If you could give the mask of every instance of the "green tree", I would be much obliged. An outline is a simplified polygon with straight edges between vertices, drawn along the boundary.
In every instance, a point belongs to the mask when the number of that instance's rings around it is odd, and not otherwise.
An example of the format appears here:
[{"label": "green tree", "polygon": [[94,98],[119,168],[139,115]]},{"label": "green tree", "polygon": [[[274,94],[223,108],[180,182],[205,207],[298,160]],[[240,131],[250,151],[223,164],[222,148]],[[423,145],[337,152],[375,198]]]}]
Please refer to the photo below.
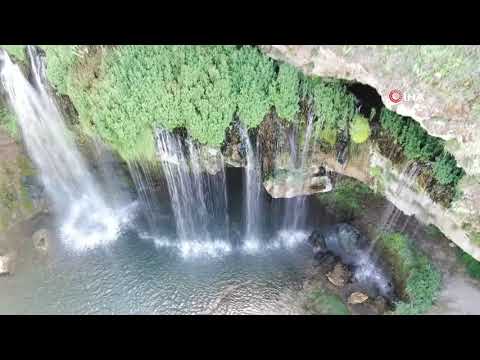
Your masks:
[{"label": "green tree", "polygon": [[289,121],[293,121],[296,115],[299,111],[299,100],[300,102],[299,87],[300,79],[298,70],[287,64],[280,64],[278,74],[276,81],[273,83],[272,98],[278,116]]},{"label": "green tree", "polygon": [[371,131],[368,119],[361,115],[357,114],[354,117],[351,123],[350,130],[350,134],[353,142],[360,144],[365,142],[369,138]]}]

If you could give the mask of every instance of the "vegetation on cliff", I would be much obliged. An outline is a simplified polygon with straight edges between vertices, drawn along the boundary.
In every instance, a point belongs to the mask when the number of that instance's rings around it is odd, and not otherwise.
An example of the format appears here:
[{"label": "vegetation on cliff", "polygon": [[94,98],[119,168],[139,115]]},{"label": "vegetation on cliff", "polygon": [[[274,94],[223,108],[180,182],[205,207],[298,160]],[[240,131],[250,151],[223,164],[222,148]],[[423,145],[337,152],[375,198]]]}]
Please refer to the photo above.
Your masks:
[{"label": "vegetation on cliff", "polygon": [[[300,100],[307,98],[313,99],[317,120],[318,134],[331,132],[330,138],[335,138],[338,131],[346,129],[349,121],[355,113],[355,98],[340,81],[308,78],[300,74],[298,70],[286,64],[280,64],[267,57],[251,46],[95,46],[43,46],[47,56],[47,76],[58,92],[69,96],[78,112],[82,124],[85,128],[98,133],[105,140],[112,145],[126,158],[150,155],[138,153],[140,141],[153,141],[153,128],[160,127],[168,129],[185,128],[192,137],[201,143],[217,147],[224,141],[225,131],[236,115],[249,128],[257,127],[273,106],[279,116],[288,121],[295,121],[300,108]],[[152,134],[150,138],[144,134],[147,128]],[[150,150],[153,146],[140,146]]]},{"label": "vegetation on cliff", "polygon": [[349,309],[338,295],[330,293],[326,290],[322,288],[318,288],[311,292],[305,302],[304,307],[306,310],[314,314],[325,315],[349,315],[350,313]]},{"label": "vegetation on cliff", "polygon": [[411,240],[401,233],[384,233],[379,236],[377,244],[390,262],[393,267],[396,281],[404,291],[401,295],[404,299],[396,304],[395,314],[410,315],[424,313],[430,309],[437,297],[441,286],[441,276],[439,270],[435,268],[432,262],[414,246]]},{"label": "vegetation on cliff", "polygon": [[388,134],[392,136],[396,143],[402,146],[405,155],[408,160],[421,161],[432,167],[434,177],[440,184],[455,187],[458,183],[464,174],[463,169],[459,168],[456,161],[452,155],[445,150],[444,145],[444,141],[438,138],[430,136],[417,122],[410,118],[401,116],[385,108],[381,110],[380,121],[382,128],[388,132]]},{"label": "vegetation on cliff", "polygon": [[4,49],[12,56],[17,60],[22,62],[26,62],[26,60],[25,45],[0,45],[0,48]]},{"label": "vegetation on cliff", "polygon": [[[291,117],[298,109],[298,72],[286,65],[280,67],[277,74],[276,64],[253,47],[245,46],[238,48],[234,46],[144,46],[88,47],[81,50],[72,46],[45,46],[48,77],[59,93],[68,95],[77,109],[82,125],[99,133],[101,137],[116,148],[126,158],[150,154],[137,154],[139,141],[153,141],[153,130],[156,126],[171,129],[184,127],[192,137],[201,143],[217,147],[223,142],[226,130],[236,114],[249,128],[258,126],[274,104],[282,115]],[[147,128],[152,134],[149,139],[144,135]]]},{"label": "vegetation on cliff", "polygon": [[0,100],[0,127],[2,127],[7,133],[10,137],[14,138],[14,139],[18,137],[18,128],[15,116],[5,104]]},{"label": "vegetation on cliff", "polygon": [[472,277],[478,279],[480,279],[480,262],[467,253],[466,253],[459,249],[458,252],[458,256],[460,260],[465,266],[468,274]]},{"label": "vegetation on cliff", "polygon": [[350,127],[350,131],[351,137],[353,142],[357,144],[361,144],[367,141],[370,135],[371,131],[368,119],[362,115],[358,114],[353,119]]},{"label": "vegetation on cliff", "polygon": [[321,193],[317,195],[320,202],[322,204],[328,209],[335,209],[335,215],[342,221],[348,221],[359,215],[361,213],[363,206],[375,199],[377,195],[366,185],[354,179],[347,177],[341,177],[336,183],[332,191],[325,193]]}]

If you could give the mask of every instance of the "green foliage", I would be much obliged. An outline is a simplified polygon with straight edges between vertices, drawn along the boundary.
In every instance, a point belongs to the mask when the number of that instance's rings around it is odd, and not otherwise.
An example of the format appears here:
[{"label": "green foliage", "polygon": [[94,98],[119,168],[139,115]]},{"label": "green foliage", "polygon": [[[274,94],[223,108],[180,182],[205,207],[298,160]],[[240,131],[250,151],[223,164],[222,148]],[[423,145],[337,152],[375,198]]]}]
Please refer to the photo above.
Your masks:
[{"label": "green foliage", "polygon": [[402,233],[389,233],[387,234],[382,234],[379,238],[381,249],[386,253],[388,258],[392,259],[394,263],[396,272],[403,278],[407,278],[410,271],[415,267],[416,255],[412,246],[407,238]]},{"label": "green foliage", "polygon": [[357,114],[354,117],[351,123],[350,130],[350,134],[353,142],[359,144],[363,143],[369,138],[371,131],[368,119],[361,115]]},{"label": "green foliage", "polygon": [[370,176],[371,176],[376,178],[382,176],[383,172],[382,167],[378,166],[374,166],[370,168]]},{"label": "green foliage", "polygon": [[280,64],[278,72],[278,76],[273,85],[274,87],[272,91],[272,100],[277,112],[278,116],[284,119],[292,121],[294,120],[295,116],[299,111],[299,103],[300,99],[299,88],[300,79],[299,72],[291,66],[287,64]]},{"label": "green foliage", "polygon": [[399,141],[400,138],[403,132],[403,128],[407,126],[407,119],[383,107],[380,114],[380,121],[383,129],[387,131],[395,140]]},{"label": "green foliage", "polygon": [[480,262],[478,261],[470,255],[466,253],[459,249],[458,256],[460,260],[465,266],[468,273],[471,277],[478,279],[480,279]]},{"label": "green foliage", "polygon": [[410,160],[420,160],[432,164],[434,177],[441,185],[450,185],[455,187],[464,174],[464,170],[458,167],[455,158],[444,149],[444,142],[440,139],[431,136],[416,122],[413,119],[401,116],[384,108],[380,115],[380,120],[382,128],[392,136],[398,144],[402,146],[405,156]]},{"label": "green foliage", "polygon": [[237,48],[233,46],[126,46],[106,47],[84,46],[42,46],[47,55],[47,76],[58,92],[69,96],[79,114],[81,123],[85,130],[97,133],[127,158],[136,154],[141,155],[142,149],[152,149],[152,140],[146,134],[153,136],[154,127],[170,129],[185,127],[190,136],[201,143],[219,147],[223,141],[226,129],[232,121],[235,113],[249,128],[258,126],[274,104],[280,115],[291,121],[299,109],[299,74],[294,68],[281,64],[277,75],[274,61],[260,53],[258,49],[248,46]]},{"label": "green foliage", "polygon": [[265,115],[269,112],[272,105],[272,101],[271,90],[275,75],[274,65],[273,61],[263,55],[256,49],[249,46],[244,46],[233,53],[232,60],[232,82],[237,105],[237,113],[241,121],[249,128],[255,128],[261,123]]},{"label": "green foliage", "polygon": [[302,93],[306,96],[313,98],[315,113],[318,119],[315,125],[316,133],[319,138],[331,145],[335,144],[337,140],[337,135],[338,131],[347,129],[348,124],[354,115],[356,100],[354,96],[348,92],[345,86],[342,82],[317,78],[314,79],[306,78],[302,87]]},{"label": "green foliage", "polygon": [[350,313],[347,307],[342,300],[338,295],[328,293],[322,289],[317,289],[311,293],[306,301],[305,308],[315,314],[328,315],[349,315]]},{"label": "green foliage", "polygon": [[27,59],[25,51],[25,45],[0,45],[0,48],[2,48],[8,52],[11,57],[12,55],[15,59],[25,63]]},{"label": "green foliage", "polygon": [[300,96],[314,98],[317,114],[322,120],[322,129],[328,127],[328,139],[334,144],[338,129],[345,129],[355,110],[355,99],[340,82],[306,78],[294,68],[285,64],[278,65],[252,46],[42,46],[47,56],[47,76],[58,92],[69,96],[78,112],[81,124],[85,131],[99,134],[101,138],[112,145],[126,158],[153,148],[147,134],[153,135],[155,127],[170,129],[185,128],[190,136],[203,144],[219,147],[224,140],[226,128],[231,124],[235,114],[249,128],[257,127],[274,105],[279,116],[292,122],[299,111]]},{"label": "green foliage", "polygon": [[381,110],[380,121],[383,129],[393,136],[397,143],[401,145],[407,158],[411,160],[434,161],[437,156],[443,151],[443,140],[431,136],[416,122],[413,119],[401,116],[385,108]]},{"label": "green foliage", "polygon": [[374,192],[366,185],[352,178],[344,177],[336,183],[334,188],[332,191],[325,193],[321,193],[317,195],[319,201],[329,208],[335,209],[335,213],[346,220],[358,215],[361,210],[363,205],[365,202],[375,198]]},{"label": "green foliage", "polygon": [[329,145],[335,145],[337,141],[337,129],[327,127],[320,130],[319,135],[320,139],[325,143]]},{"label": "green foliage", "polygon": [[421,314],[427,311],[432,306],[438,295],[441,285],[441,274],[429,260],[425,255],[421,254],[419,250],[415,248],[410,239],[399,233],[381,234],[378,244],[392,263],[395,272],[405,284],[405,294],[409,300],[401,301],[396,304],[395,314],[405,314],[403,315]]},{"label": "green foliage", "polygon": [[433,170],[435,178],[443,185],[449,185],[456,186],[464,174],[464,170],[458,167],[455,158],[451,154],[444,152],[436,161],[433,166]]},{"label": "green foliage", "polygon": [[337,81],[329,81],[318,79],[313,79],[312,89],[315,108],[315,112],[319,119],[319,123],[324,127],[328,127],[341,130],[346,129],[349,121],[353,116],[355,112],[355,98],[352,94],[348,93],[346,87],[341,83]]},{"label": "green foliage", "polygon": [[76,47],[72,45],[43,45],[42,48],[46,54],[47,66],[46,70],[48,78],[60,94],[68,94],[71,77],[71,73],[70,72],[77,58],[77,54],[75,51]]},{"label": "green foliage", "polygon": [[19,133],[19,131],[16,119],[15,114],[10,111],[5,105],[0,102],[0,126],[5,129],[6,132],[13,138],[17,138]]}]

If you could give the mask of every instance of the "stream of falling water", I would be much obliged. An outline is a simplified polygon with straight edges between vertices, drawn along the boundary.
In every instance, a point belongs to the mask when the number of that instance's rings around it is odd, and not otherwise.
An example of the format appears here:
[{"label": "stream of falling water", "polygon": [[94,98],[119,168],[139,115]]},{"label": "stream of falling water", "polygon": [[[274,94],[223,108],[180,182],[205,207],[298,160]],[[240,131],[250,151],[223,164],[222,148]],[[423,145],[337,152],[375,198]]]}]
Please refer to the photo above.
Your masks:
[{"label": "stream of falling water", "polygon": [[17,117],[27,149],[36,166],[39,170],[41,179],[60,219],[62,238],[68,246],[76,250],[82,250],[109,243],[116,239],[122,221],[107,204],[102,192],[89,170],[85,162],[70,136],[60,112],[53,98],[48,94],[45,80],[43,59],[34,47],[28,46],[28,52],[31,64],[33,85],[26,79],[18,66],[13,63],[6,52],[0,51],[0,60],[2,64],[0,76],[10,103]]},{"label": "stream of falling water", "polygon": [[218,173],[209,177],[206,173],[206,168],[200,156],[198,146],[189,140],[185,140],[185,145],[180,137],[163,130],[158,130],[156,134],[158,150],[170,197],[172,210],[174,214],[176,227],[180,250],[186,255],[208,249],[230,252],[229,231],[228,204],[223,156],[219,151],[216,158]]},{"label": "stream of falling water", "polygon": [[[394,194],[398,199],[410,195],[408,190],[414,186],[416,179],[419,174],[421,169],[416,162],[411,163],[407,163],[398,177],[398,179],[394,185],[388,191]],[[389,203],[384,212],[377,226],[378,230],[378,234],[387,233],[397,228],[401,233],[405,231],[411,218],[409,216],[404,224],[398,224],[398,219],[404,214],[393,203]],[[369,252],[373,254],[373,249],[378,239],[378,237],[371,242]]]},{"label": "stream of falling water", "polygon": [[250,140],[247,129],[243,125],[239,123],[238,126],[239,131],[245,151],[246,160],[244,188],[245,200],[244,204],[245,222],[245,246],[253,250],[258,248],[260,246],[259,237],[261,232],[262,224],[261,220],[263,215],[262,209],[263,207],[261,190],[262,190],[262,183],[261,172],[259,162],[258,145],[255,151]]},{"label": "stream of falling water", "polygon": [[[299,196],[288,200],[284,216],[283,230],[296,231],[304,228],[307,209],[306,196]],[[300,170],[304,175],[306,171],[306,168],[313,130],[313,123],[314,115],[313,111],[309,111],[307,115],[307,125],[305,133],[302,151],[300,155],[300,163],[298,169],[297,166],[296,144],[293,136],[289,136],[290,154],[291,164],[295,165],[291,170]],[[292,134],[296,133],[295,130]]]}]

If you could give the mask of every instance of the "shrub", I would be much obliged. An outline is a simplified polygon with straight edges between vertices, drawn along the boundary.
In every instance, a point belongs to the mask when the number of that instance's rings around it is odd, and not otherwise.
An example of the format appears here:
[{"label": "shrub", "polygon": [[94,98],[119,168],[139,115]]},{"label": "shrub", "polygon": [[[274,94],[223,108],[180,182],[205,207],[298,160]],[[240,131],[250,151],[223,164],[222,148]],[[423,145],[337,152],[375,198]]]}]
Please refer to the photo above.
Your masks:
[{"label": "shrub", "polygon": [[319,136],[322,141],[329,145],[335,145],[337,141],[337,129],[327,127],[321,130]]},{"label": "shrub", "polygon": [[434,177],[441,185],[448,185],[455,187],[464,174],[463,169],[459,168],[454,157],[444,149],[444,142],[440,139],[431,136],[416,122],[412,119],[398,115],[384,108],[381,113],[380,118],[380,122],[383,129],[389,133],[402,148],[407,159],[416,161],[418,160],[432,164]]},{"label": "shrub", "polygon": [[77,59],[77,54],[75,51],[76,47],[71,45],[42,45],[42,49],[46,52],[47,66],[46,70],[48,79],[56,89],[58,93],[69,95],[69,88],[71,76],[71,71]]},{"label": "shrub", "polygon": [[328,294],[325,290],[321,289],[315,289],[309,296],[304,306],[308,310],[315,314],[330,315],[349,315],[350,313],[347,307],[339,296],[334,294]]},{"label": "shrub", "polygon": [[369,124],[368,119],[361,115],[355,115],[352,121],[350,128],[350,134],[353,142],[359,144],[363,143],[369,138],[371,131]]},{"label": "shrub", "polygon": [[0,102],[0,126],[5,129],[6,132],[13,138],[17,138],[19,133],[19,131],[16,119],[15,114],[13,113],[8,109],[6,105],[5,105]]},{"label": "shrub", "polygon": [[309,79],[310,83],[309,88],[314,100],[315,113],[318,118],[319,128],[319,132],[324,128],[343,130],[347,128],[348,123],[352,118],[355,113],[356,98],[352,94],[348,92],[344,84],[338,81],[331,81],[323,80],[319,78]]},{"label": "shrub", "polygon": [[248,46],[244,46],[233,53],[231,66],[233,87],[237,105],[237,113],[241,121],[249,128],[257,127],[262,121],[265,115],[269,112],[272,105],[272,98],[270,93],[275,76],[274,64],[273,61],[262,54],[255,48]]},{"label": "shrub", "polygon": [[364,202],[375,198],[375,193],[366,185],[354,179],[343,177],[335,185],[333,191],[316,195],[322,204],[335,210],[336,214],[346,220],[350,219],[358,215]]},{"label": "shrub", "polygon": [[11,57],[12,55],[15,59],[25,63],[27,59],[25,51],[25,45],[0,45],[0,48],[2,48],[8,52]]},{"label": "shrub", "polygon": [[449,185],[456,186],[464,174],[463,169],[457,167],[457,163],[455,159],[451,154],[444,152],[436,161],[433,166],[433,173],[435,178],[440,184],[445,185]]},{"label": "shrub", "polygon": [[295,68],[287,64],[281,64],[279,67],[277,79],[273,82],[272,98],[273,104],[279,117],[290,121],[294,120],[295,116],[299,111],[299,103],[300,99],[299,88],[299,84],[300,80],[299,73]]},{"label": "shrub", "polygon": [[[203,144],[219,147],[224,140],[226,128],[231,124],[235,114],[249,128],[257,127],[274,105],[280,117],[292,121],[299,110],[299,97],[308,94],[315,99],[317,114],[331,130],[345,129],[355,110],[355,99],[340,82],[312,80],[305,77],[292,67],[285,64],[278,65],[253,46],[71,46],[42,46],[47,55],[47,76],[58,92],[69,96],[79,115],[81,125],[86,132],[94,132],[120,152],[124,159],[136,153],[141,156],[139,149],[152,149],[151,141],[145,134],[152,134],[155,127],[170,129],[185,128],[192,138]],[[147,158],[153,154],[144,154]]]},{"label": "shrub", "polygon": [[421,254],[419,250],[414,247],[410,239],[399,233],[388,233],[380,235],[378,243],[381,249],[392,264],[395,273],[397,277],[397,282],[405,285],[404,291],[407,299],[400,301],[396,304],[395,314],[420,314],[426,312],[432,306],[438,295],[441,285],[441,277],[440,273],[425,255]]},{"label": "shrub", "polygon": [[291,70],[282,70],[277,80],[273,61],[249,45],[238,49],[233,46],[128,46],[106,47],[43,46],[47,56],[47,76],[58,92],[69,96],[78,112],[83,128],[97,133],[126,157],[138,152],[138,148],[152,149],[148,143],[139,146],[139,142],[152,143],[152,139],[147,140],[146,133],[152,134],[155,127],[170,129],[185,127],[190,135],[201,143],[217,147],[223,142],[226,129],[232,121],[235,111],[248,127],[256,127],[272,107],[271,87],[277,81],[276,105],[283,111],[292,113]]},{"label": "shrub", "polygon": [[466,269],[469,275],[474,278],[479,279],[480,279],[480,262],[478,261],[470,255],[466,253],[459,249],[459,258],[462,263],[466,266]]}]

